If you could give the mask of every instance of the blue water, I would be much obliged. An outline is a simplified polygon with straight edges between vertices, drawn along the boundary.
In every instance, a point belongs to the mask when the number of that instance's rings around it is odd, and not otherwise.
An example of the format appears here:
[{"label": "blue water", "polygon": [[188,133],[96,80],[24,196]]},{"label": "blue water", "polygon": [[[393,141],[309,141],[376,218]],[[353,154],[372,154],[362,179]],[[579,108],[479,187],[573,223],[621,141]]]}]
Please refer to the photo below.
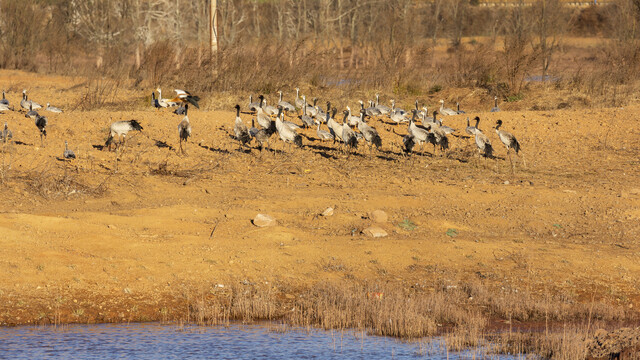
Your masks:
[{"label": "blue water", "polygon": [[[280,327],[276,325],[239,325],[206,327],[191,325],[182,326],[150,323],[144,324],[128,324],[66,325],[62,327],[28,327],[0,328],[0,359],[44,359],[53,358],[76,359],[201,359],[205,358],[226,359],[415,359],[474,359],[474,351],[447,354],[442,340],[434,339],[416,342],[403,342],[391,338],[372,336],[356,331],[326,331],[310,329]],[[475,358],[482,358],[482,351],[475,351]],[[489,356],[502,359],[507,357]]]}]

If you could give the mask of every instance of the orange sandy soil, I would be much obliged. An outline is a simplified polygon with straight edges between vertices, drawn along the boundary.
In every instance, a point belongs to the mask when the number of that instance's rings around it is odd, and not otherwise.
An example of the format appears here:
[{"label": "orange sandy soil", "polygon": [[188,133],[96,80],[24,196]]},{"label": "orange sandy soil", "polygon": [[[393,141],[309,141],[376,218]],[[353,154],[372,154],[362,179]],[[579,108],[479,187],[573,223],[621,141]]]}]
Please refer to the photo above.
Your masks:
[{"label": "orange sandy soil", "polygon": [[[47,101],[68,110],[63,114],[46,113],[50,124],[45,148],[41,148],[35,123],[19,111],[0,114],[0,122],[8,122],[17,142],[4,149],[0,210],[0,324],[154,320],[180,317],[187,309],[185,299],[246,282],[277,288],[303,289],[319,282],[361,280],[426,285],[481,279],[490,286],[515,288],[537,293],[562,293],[581,301],[598,299],[627,307],[640,306],[640,243],[640,106],[598,109],[478,113],[485,120],[481,124],[496,148],[498,160],[480,160],[463,139],[453,139],[449,156],[418,155],[403,157],[398,149],[399,138],[388,124],[373,120],[383,139],[383,151],[371,157],[361,148],[350,158],[334,149],[333,144],[315,141],[315,130],[305,130],[304,148],[288,150],[274,137],[272,143],[277,152],[240,152],[230,135],[235,115],[231,112],[193,110],[190,114],[193,132],[186,157],[176,153],[178,116],[149,108],[140,93],[120,92],[126,110],[72,111],[84,92],[83,80],[0,70],[0,86],[9,90],[8,99],[18,108],[22,88],[29,89],[30,98],[44,105]],[[131,136],[115,173],[115,153],[101,150],[111,121],[139,119],[145,131]],[[498,116],[523,145],[526,162],[514,157],[515,171],[511,170],[505,149],[491,128]],[[391,221],[381,225],[390,235],[376,240],[360,234],[371,222],[366,215],[377,208],[388,212]],[[278,220],[278,226],[258,229],[250,221],[258,213],[270,214]],[[79,158],[70,164],[60,161],[66,139]],[[447,117],[446,124],[463,130],[466,116]],[[407,218],[418,226],[411,232],[396,225]],[[325,207],[336,207],[333,217],[318,217]],[[406,126],[399,126],[395,132],[406,134]]]}]

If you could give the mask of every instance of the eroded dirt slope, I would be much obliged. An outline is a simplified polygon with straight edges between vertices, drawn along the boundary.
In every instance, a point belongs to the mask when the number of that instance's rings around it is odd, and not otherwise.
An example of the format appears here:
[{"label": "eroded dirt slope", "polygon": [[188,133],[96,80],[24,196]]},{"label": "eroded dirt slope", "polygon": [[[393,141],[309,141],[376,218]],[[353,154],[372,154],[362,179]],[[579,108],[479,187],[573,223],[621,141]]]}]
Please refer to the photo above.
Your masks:
[{"label": "eroded dirt slope", "polygon": [[[155,319],[159,309],[193,291],[236,282],[289,284],[290,288],[311,286],[318,281],[363,279],[413,284],[454,283],[475,278],[492,285],[538,292],[561,292],[578,299],[601,299],[631,307],[639,305],[640,170],[640,106],[569,111],[478,113],[483,119],[481,127],[494,143],[498,160],[479,160],[472,143],[456,137],[448,156],[432,156],[432,149],[426,146],[424,155],[403,156],[397,147],[407,127],[371,121],[383,138],[383,151],[370,155],[363,146],[356,155],[346,156],[329,143],[316,142],[315,130],[304,130],[304,147],[289,149],[273,137],[273,152],[241,151],[230,136],[235,114],[230,112],[191,111],[193,134],[186,157],[177,154],[177,125],[182,117],[145,107],[143,95],[121,91],[127,110],[75,111],[48,115],[50,125],[45,149],[40,147],[36,125],[21,112],[5,112],[0,117],[13,131],[15,143],[5,149],[0,222],[0,324],[37,322],[55,318],[61,306],[74,314],[68,320],[127,320]],[[72,110],[82,96],[82,80],[3,71],[0,83],[14,106],[19,106],[21,88],[29,88],[30,99]],[[144,126],[143,134],[132,134],[115,171],[115,153],[101,150],[111,121],[137,119]],[[491,128],[499,117],[521,142],[527,166],[514,156],[515,171],[511,171],[506,151]],[[382,225],[390,236],[374,240],[359,233],[371,223],[366,214],[377,208],[388,212],[391,221]],[[278,220],[277,227],[257,228],[250,221],[258,213],[270,214]],[[66,139],[79,158],[72,164],[59,161]],[[463,130],[466,116],[447,117],[444,124]],[[317,216],[330,205],[336,209],[332,217]],[[417,226],[413,230],[397,225],[407,219]],[[134,309],[150,309],[147,314],[133,315]],[[251,116],[243,115],[249,125]]]}]

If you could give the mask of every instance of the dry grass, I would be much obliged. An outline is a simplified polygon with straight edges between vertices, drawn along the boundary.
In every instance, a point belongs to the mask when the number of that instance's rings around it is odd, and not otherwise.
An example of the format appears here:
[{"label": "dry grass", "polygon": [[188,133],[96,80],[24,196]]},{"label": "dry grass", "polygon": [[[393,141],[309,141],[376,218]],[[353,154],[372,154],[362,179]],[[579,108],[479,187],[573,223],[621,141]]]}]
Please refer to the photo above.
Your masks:
[{"label": "dry grass", "polygon": [[[205,325],[227,324],[233,320],[240,320],[246,323],[261,320],[278,320],[294,326],[315,326],[325,329],[356,329],[377,335],[404,338],[417,338],[444,335],[448,350],[458,351],[472,347],[484,347],[492,353],[513,353],[536,354],[547,359],[583,359],[586,354],[585,340],[596,328],[622,322],[637,321],[637,313],[603,303],[577,304],[567,299],[541,299],[525,293],[508,293],[503,290],[490,289],[479,283],[443,286],[433,289],[403,288],[401,284],[348,282],[339,284],[324,283],[305,290],[287,289],[285,285],[273,286],[236,285],[228,289],[215,288],[206,295],[196,296],[189,309],[186,320]],[[588,319],[599,319],[595,324]]]}]

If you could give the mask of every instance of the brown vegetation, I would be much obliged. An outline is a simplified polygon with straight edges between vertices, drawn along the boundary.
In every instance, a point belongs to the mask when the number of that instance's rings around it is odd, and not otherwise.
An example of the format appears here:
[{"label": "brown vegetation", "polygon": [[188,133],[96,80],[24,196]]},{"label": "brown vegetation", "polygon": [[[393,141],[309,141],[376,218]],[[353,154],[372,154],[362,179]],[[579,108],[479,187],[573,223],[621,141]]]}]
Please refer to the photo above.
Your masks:
[{"label": "brown vegetation", "polygon": [[[208,6],[202,1],[183,0],[180,8],[165,0],[142,1],[138,0],[75,2],[66,1],[8,0],[2,2],[0,28],[4,40],[0,50],[0,67],[115,78],[119,87],[127,77],[136,81],[127,85],[137,89],[164,86],[184,87],[200,93],[255,92],[269,93],[277,89],[299,86],[320,94],[330,88],[347,94],[355,90],[375,90],[398,96],[427,94],[434,89],[458,87],[485,89],[490,96],[521,97],[531,90],[527,78],[535,75],[558,88],[588,93],[590,104],[623,104],[637,91],[639,59],[637,27],[640,11],[633,0],[620,0],[586,8],[565,7],[560,0],[539,0],[525,6],[484,7],[468,0],[421,2],[402,0],[375,2],[346,0],[264,1],[218,0],[220,49],[213,57],[206,49]],[[599,37],[599,41],[583,49],[570,44],[567,38],[586,35]],[[100,106],[102,102],[93,100],[86,106]]]}]

